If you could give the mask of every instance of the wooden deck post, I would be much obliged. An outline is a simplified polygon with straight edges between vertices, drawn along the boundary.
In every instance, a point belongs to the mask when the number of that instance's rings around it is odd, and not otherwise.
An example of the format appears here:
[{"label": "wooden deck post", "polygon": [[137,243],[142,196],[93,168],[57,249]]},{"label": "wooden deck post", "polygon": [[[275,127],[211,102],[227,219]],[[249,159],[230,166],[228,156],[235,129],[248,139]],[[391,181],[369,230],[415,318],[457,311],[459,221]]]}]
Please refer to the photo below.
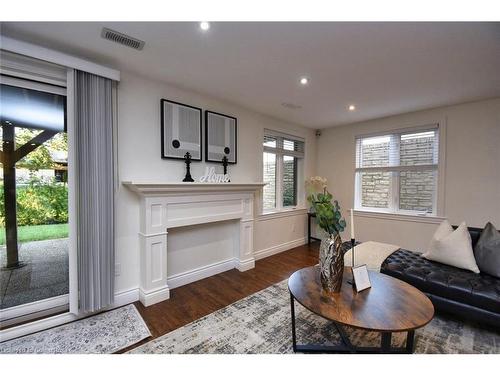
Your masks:
[{"label": "wooden deck post", "polygon": [[2,124],[3,134],[3,149],[0,153],[0,156],[3,167],[4,181],[4,199],[7,260],[6,268],[16,268],[23,265],[19,262],[18,247],[16,193],[16,173],[15,166],[17,162],[58,133],[56,131],[46,130],[39,134],[16,150],[15,145],[15,126],[6,124]]},{"label": "wooden deck post", "polygon": [[4,199],[5,221],[7,256],[7,268],[14,268],[19,266],[17,235],[16,191],[16,176],[14,156],[15,154],[15,147],[14,126],[8,125],[2,125],[3,131],[3,153],[2,158],[4,181]]}]

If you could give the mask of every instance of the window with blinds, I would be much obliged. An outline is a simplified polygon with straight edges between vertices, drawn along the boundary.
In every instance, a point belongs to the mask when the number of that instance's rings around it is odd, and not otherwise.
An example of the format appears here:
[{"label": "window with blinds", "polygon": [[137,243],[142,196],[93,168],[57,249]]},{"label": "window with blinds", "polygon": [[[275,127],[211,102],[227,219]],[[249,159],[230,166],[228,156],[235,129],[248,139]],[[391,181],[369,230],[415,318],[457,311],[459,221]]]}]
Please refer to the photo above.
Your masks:
[{"label": "window with blinds", "polygon": [[276,211],[285,208],[289,208],[297,206],[298,202],[298,182],[301,171],[302,165],[301,161],[304,157],[304,140],[296,137],[267,130],[266,129],[263,142],[263,180],[266,184],[263,189],[263,207],[264,211]]},{"label": "window with blinds", "polygon": [[372,136],[362,136],[356,138],[356,162],[355,205],[357,209],[365,209],[382,212],[436,215],[437,199],[437,181],[439,161],[439,134],[437,124],[416,130],[402,131]]}]

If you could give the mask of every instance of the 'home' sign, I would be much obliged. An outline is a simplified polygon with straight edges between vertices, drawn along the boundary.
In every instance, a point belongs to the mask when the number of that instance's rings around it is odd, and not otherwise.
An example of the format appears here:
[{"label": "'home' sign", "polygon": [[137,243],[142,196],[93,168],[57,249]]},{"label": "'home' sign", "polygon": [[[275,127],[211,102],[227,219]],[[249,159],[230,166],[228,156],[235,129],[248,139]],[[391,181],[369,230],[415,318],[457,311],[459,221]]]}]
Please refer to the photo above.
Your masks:
[{"label": "'home' sign", "polygon": [[229,174],[216,174],[215,171],[215,167],[206,167],[205,172],[205,174],[199,178],[199,182],[206,183],[226,183],[230,182],[230,179]]}]

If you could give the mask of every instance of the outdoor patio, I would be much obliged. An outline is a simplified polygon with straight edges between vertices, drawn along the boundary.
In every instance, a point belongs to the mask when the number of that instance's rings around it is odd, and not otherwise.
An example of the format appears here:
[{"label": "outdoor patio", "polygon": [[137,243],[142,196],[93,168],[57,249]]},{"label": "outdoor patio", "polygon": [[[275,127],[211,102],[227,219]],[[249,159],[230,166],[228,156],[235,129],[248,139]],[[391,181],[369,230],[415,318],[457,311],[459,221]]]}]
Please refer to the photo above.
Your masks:
[{"label": "outdoor patio", "polygon": [[[67,294],[69,289],[68,252],[68,238],[56,239],[23,243],[19,244],[19,259],[26,265],[18,269],[8,270],[4,268],[0,269],[0,309],[4,309],[56,296]],[[6,263],[6,247],[4,245],[0,247],[0,263],[3,268]]]}]

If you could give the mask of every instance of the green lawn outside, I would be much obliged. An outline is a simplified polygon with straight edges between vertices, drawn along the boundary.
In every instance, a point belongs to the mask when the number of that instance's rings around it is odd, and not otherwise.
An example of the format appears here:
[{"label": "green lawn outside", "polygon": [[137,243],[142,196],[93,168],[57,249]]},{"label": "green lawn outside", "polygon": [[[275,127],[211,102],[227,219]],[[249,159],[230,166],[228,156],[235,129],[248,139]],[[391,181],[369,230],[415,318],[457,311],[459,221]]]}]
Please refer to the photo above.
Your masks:
[{"label": "green lawn outside", "polygon": [[[64,224],[38,225],[28,226],[24,226],[18,227],[18,242],[26,242],[60,238],[64,238],[68,237],[68,224],[66,223]],[[5,237],[6,236],[4,227],[0,227],[0,245],[5,245]]]}]

